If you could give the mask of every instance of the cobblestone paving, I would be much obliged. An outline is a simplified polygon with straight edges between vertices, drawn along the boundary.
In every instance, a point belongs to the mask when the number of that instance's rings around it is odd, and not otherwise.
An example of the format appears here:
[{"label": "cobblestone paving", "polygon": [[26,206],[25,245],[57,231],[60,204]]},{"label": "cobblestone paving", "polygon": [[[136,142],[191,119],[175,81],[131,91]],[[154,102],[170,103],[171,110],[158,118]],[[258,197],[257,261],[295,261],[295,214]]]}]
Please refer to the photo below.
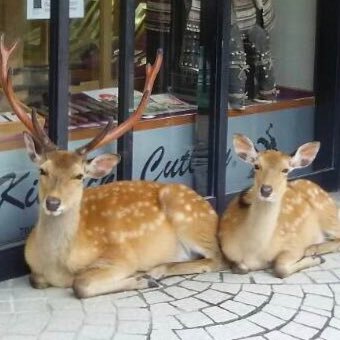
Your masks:
[{"label": "cobblestone paving", "polygon": [[249,275],[235,275],[228,272],[203,274],[169,278],[162,281],[159,288],[149,290],[125,292],[77,301],[70,290],[52,288],[45,290],[35,290],[29,287],[27,276],[0,283],[0,339],[24,340],[39,339],[43,340],[94,339],[135,340],[171,340],[175,339],[192,340],[227,340],[232,339],[275,340],[308,339],[340,340],[340,254],[325,255],[326,262],[320,266],[295,274],[284,280],[279,279],[266,272],[256,272]]}]

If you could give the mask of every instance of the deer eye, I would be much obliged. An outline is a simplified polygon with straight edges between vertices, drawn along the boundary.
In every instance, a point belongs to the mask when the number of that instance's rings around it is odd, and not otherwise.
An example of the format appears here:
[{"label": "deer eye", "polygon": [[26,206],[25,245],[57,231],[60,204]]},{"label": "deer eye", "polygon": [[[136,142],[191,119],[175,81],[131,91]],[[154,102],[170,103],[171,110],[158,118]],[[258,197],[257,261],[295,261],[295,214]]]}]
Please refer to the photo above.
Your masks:
[{"label": "deer eye", "polygon": [[282,170],[282,173],[286,173],[285,174],[289,172],[289,170],[290,169],[286,168]]},{"label": "deer eye", "polygon": [[254,167],[255,170],[260,170],[260,166],[257,164],[255,164]]},{"label": "deer eye", "polygon": [[47,171],[43,170],[45,169],[40,168],[39,171],[40,171],[40,175],[43,176],[47,176],[48,175]]},{"label": "deer eye", "polygon": [[82,180],[84,176],[83,174],[79,174],[75,176],[74,175],[73,179],[80,180]]}]

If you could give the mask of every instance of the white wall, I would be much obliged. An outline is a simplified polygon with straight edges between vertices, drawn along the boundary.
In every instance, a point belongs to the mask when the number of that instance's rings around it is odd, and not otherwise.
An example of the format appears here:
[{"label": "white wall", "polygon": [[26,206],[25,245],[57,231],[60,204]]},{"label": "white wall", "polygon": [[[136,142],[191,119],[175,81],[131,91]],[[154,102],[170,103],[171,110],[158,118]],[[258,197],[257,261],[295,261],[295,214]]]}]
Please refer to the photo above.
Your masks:
[{"label": "white wall", "polygon": [[272,50],[274,58],[275,72],[278,85],[293,87],[309,90],[313,89],[314,64],[315,50],[316,16],[316,0],[272,0],[276,14],[276,22],[275,27],[272,32]]}]

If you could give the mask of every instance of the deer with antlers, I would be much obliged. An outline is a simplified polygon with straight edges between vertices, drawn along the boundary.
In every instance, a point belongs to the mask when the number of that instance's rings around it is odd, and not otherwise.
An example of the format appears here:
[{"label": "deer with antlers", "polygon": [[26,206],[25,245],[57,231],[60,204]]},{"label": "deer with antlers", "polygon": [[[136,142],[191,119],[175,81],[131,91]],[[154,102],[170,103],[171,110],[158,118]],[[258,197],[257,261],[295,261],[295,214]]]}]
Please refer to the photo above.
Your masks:
[{"label": "deer with antlers", "polygon": [[119,155],[109,154],[102,154],[91,160],[86,160],[87,153],[118,138],[133,127],[140,118],[147,104],[156,77],[162,62],[162,53],[159,51],[154,65],[146,67],[146,80],[142,99],[138,107],[126,121],[114,128],[112,121],[89,143],[73,151],[60,150],[54,145],[38,122],[34,110],[31,119],[15,96],[9,74],[8,60],[16,45],[6,49],[3,35],[0,42],[1,82],[3,90],[14,111],[30,133],[24,132],[24,140],[29,157],[39,168],[39,214],[37,223],[27,240],[25,248],[25,258],[31,270],[30,279],[31,285],[36,288],[44,288],[49,286],[72,287],[76,296],[83,298],[124,290],[145,288],[155,285],[155,280],[170,275],[198,273],[214,270],[220,266],[221,258],[216,236],[218,223],[218,217],[210,205],[192,189],[180,184],[170,184],[142,181],[119,181],[97,187],[83,189],[83,177],[99,178],[107,175],[120,160]]},{"label": "deer with antlers", "polygon": [[[254,185],[231,202],[221,219],[219,234],[222,251],[231,265],[233,271],[239,273],[246,273],[252,270],[266,269],[272,266],[277,276],[284,277],[303,269],[320,264],[323,260],[318,255],[340,250],[340,224],[337,207],[335,203],[328,193],[312,182],[307,180],[297,180],[288,182],[287,176],[292,170],[310,165],[318,153],[320,143],[313,142],[302,145],[292,157],[279,151],[271,150],[258,152],[249,138],[238,133],[233,140],[235,152],[242,160],[252,165],[255,173]],[[325,243],[325,235],[330,235],[336,239]]]}]

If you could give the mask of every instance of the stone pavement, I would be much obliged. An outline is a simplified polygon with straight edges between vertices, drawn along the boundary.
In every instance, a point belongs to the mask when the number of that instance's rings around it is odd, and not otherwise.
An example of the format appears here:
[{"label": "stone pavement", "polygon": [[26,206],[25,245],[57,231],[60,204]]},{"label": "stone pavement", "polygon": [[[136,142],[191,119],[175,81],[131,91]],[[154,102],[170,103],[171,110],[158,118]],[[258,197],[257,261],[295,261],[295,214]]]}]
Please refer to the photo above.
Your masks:
[{"label": "stone pavement", "polygon": [[27,276],[0,283],[0,339],[24,340],[39,339],[43,340],[96,339],[131,340],[179,340],[227,340],[232,339],[275,340],[308,339],[340,340],[340,254],[325,255],[326,262],[318,267],[311,268],[283,280],[274,277],[268,272],[256,272],[249,275],[235,275],[228,272],[173,277],[162,280],[159,288],[140,291],[131,291],[82,300],[75,299],[70,290],[52,288],[45,290],[35,290],[29,287]]}]

